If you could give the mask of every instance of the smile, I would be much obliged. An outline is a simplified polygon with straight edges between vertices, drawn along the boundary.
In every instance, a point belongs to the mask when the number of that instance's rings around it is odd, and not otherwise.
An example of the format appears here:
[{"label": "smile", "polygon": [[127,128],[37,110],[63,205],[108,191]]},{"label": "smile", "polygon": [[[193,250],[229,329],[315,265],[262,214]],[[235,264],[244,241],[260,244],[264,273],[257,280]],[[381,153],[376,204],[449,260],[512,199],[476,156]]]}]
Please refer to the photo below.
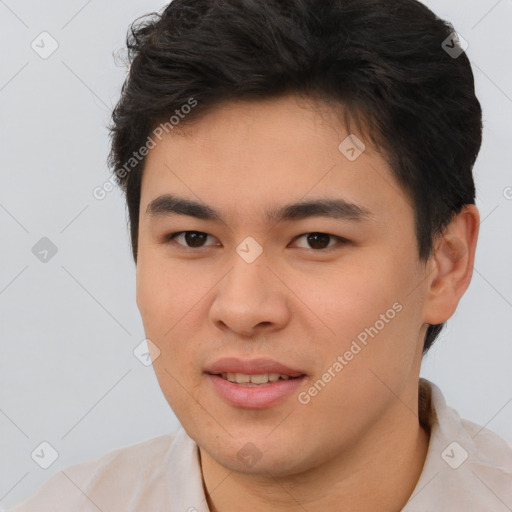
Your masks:
[{"label": "smile", "polygon": [[288,375],[273,373],[261,374],[253,375],[238,373],[222,373],[221,376],[224,379],[230,382],[248,386],[249,387],[254,386],[267,385],[270,383],[276,382],[279,380],[287,380],[292,378]]}]

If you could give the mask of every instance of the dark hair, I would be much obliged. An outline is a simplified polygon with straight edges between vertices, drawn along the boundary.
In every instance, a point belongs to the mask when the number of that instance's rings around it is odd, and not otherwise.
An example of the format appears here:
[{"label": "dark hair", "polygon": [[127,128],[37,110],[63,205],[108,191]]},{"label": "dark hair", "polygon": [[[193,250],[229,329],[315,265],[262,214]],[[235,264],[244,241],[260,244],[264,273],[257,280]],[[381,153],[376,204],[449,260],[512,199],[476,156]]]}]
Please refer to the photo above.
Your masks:
[{"label": "dark hair", "polygon": [[[447,40],[453,48],[453,27],[416,0],[174,0],[160,13],[152,13],[134,21],[127,35],[129,74],[123,85],[120,100],[113,111],[110,131],[112,146],[108,161],[125,193],[129,213],[133,256],[137,260],[138,226],[141,181],[145,159],[141,157],[141,148],[148,146],[153,130],[162,123],[168,133],[175,125],[171,116],[178,119],[180,127],[200,118],[222,103],[237,100],[255,101],[293,93],[343,106],[345,126],[355,120],[375,149],[382,151],[396,178],[411,199],[415,212],[415,223],[419,258],[426,261],[432,252],[434,241],[465,204],[474,204],[475,192],[472,169],[480,148],[482,135],[481,106],[474,93],[474,77],[466,54],[450,55],[442,45]],[[429,325],[424,345],[425,353],[445,324]]]}]

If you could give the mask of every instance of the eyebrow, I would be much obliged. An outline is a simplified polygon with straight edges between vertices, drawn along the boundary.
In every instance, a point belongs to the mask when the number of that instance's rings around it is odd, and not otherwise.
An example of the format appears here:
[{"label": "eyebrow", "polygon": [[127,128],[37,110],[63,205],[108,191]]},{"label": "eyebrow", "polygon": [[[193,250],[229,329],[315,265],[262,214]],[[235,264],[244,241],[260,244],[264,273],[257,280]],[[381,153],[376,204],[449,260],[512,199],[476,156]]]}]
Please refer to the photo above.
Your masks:
[{"label": "eyebrow", "polygon": [[[267,222],[272,223],[277,223],[285,221],[300,220],[311,217],[324,217],[357,221],[362,221],[373,217],[373,213],[363,206],[338,198],[320,198],[307,201],[303,201],[289,204],[267,211]],[[164,194],[151,201],[146,210],[146,214],[154,217],[159,216],[184,215],[206,220],[225,222],[221,214],[209,206],[191,199],[182,198],[169,194]]]}]

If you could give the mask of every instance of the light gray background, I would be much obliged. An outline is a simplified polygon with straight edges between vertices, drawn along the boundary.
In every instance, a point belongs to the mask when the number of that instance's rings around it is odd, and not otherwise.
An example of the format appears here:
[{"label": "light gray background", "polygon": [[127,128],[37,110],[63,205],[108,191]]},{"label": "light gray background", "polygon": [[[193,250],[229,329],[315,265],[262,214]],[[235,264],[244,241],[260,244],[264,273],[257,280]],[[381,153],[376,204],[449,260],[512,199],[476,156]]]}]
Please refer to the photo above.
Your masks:
[{"label": "light gray background", "polygon": [[[0,253],[1,357],[0,425],[2,430],[0,504],[7,508],[29,495],[59,470],[74,463],[97,457],[111,450],[174,430],[179,425],[162,394],[151,367],[143,366],[132,352],[145,337],[135,301],[135,269],[131,258],[123,198],[117,189],[100,202],[93,197],[92,190],[110,177],[106,162],[109,145],[106,128],[127,70],[115,65],[112,52],[123,47],[128,24],[142,14],[161,9],[165,2],[133,0],[45,2],[0,0],[0,49],[1,166],[0,213],[2,244]],[[483,218],[473,280],[454,317],[426,359],[421,373],[441,387],[447,400],[464,417],[492,429],[512,444],[512,347],[510,329],[512,314],[512,199],[512,154],[511,150],[512,74],[510,65],[512,12],[511,0],[435,1],[426,2],[440,17],[450,20],[469,45],[467,53],[473,64],[477,93],[484,110],[484,143],[475,167],[479,209]],[[43,440],[51,444],[60,455],[48,469],[41,469],[30,456]],[[42,59],[31,47],[31,43],[42,32],[47,30],[60,46],[48,59]],[[38,260],[30,250],[43,237],[48,237],[59,250],[46,264]]]}]

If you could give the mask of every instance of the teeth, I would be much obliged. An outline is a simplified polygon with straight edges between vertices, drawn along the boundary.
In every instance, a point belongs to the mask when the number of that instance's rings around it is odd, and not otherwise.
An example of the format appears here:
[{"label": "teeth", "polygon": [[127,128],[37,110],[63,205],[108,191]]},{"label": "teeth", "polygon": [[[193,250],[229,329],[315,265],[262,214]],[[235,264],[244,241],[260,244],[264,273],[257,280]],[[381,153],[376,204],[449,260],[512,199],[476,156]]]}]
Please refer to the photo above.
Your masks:
[{"label": "teeth", "polygon": [[231,382],[239,384],[266,384],[269,382],[277,382],[280,378],[283,380],[287,380],[290,378],[288,375],[272,374],[266,374],[250,375],[238,373],[222,373],[221,376]]},{"label": "teeth", "polygon": [[[260,375],[254,375],[250,376],[250,380],[252,383],[259,384],[264,384],[268,382],[269,378],[268,374],[264,374]],[[237,374],[237,378],[239,374]]]}]

